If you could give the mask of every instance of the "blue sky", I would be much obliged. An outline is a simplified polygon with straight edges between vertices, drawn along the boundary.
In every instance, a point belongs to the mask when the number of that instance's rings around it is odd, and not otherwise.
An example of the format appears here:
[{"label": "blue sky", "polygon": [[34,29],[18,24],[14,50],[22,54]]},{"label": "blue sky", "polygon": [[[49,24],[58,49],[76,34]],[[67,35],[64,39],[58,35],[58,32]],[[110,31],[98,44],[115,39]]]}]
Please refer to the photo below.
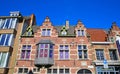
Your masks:
[{"label": "blue sky", "polygon": [[112,23],[113,22],[115,21],[120,28],[120,0],[0,0],[0,7],[1,11],[0,12],[0,16],[7,15],[9,15],[9,12],[12,11],[20,11],[22,13],[23,17],[24,15],[27,16],[33,13],[36,15],[37,23],[37,25],[41,25],[44,20],[46,16],[49,16],[53,25],[61,25],[65,24],[65,21],[68,20],[69,20],[71,25],[76,25],[78,20],[81,20],[86,27],[89,28],[110,28]]}]

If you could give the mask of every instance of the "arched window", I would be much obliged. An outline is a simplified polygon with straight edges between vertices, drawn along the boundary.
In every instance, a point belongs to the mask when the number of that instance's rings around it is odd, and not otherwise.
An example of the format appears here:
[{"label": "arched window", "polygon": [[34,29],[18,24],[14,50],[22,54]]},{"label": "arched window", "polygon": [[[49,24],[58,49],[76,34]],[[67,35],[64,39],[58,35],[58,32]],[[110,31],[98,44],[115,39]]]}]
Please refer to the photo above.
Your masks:
[{"label": "arched window", "polygon": [[82,69],[78,71],[77,74],[92,74],[90,70],[86,69]]}]

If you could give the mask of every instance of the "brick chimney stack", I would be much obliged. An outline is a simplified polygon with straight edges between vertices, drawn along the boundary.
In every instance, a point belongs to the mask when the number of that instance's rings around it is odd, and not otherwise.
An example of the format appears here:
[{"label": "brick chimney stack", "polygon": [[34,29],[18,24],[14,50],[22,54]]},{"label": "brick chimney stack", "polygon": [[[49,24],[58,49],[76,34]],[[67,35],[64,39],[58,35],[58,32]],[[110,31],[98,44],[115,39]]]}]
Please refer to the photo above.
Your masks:
[{"label": "brick chimney stack", "polygon": [[66,20],[66,29],[69,29],[69,22],[70,21]]}]

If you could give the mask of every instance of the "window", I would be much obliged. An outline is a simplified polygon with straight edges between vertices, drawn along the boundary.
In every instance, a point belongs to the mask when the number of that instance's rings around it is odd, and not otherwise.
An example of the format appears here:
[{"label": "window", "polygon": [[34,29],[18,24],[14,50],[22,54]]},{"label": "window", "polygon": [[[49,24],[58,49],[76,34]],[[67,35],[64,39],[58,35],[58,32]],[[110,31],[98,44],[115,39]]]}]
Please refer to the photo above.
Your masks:
[{"label": "window", "polygon": [[0,67],[7,67],[9,57],[9,53],[7,52],[0,52]]},{"label": "window", "polygon": [[103,50],[99,49],[101,50],[97,49],[96,52],[96,56],[97,60],[104,60],[104,55]]},{"label": "window", "polygon": [[21,59],[29,59],[30,58],[31,46],[32,45],[24,45],[22,46],[21,55]]},{"label": "window", "polygon": [[19,68],[18,71],[19,74],[24,74],[28,73],[28,68]]},{"label": "window", "polygon": [[78,36],[85,36],[85,34],[84,30],[78,30],[77,33]]},{"label": "window", "polygon": [[60,58],[61,60],[65,60],[69,59],[69,49],[68,45],[60,45],[60,51],[59,49],[60,53]]},{"label": "window", "polygon": [[85,45],[78,45],[78,51],[79,59],[87,59],[87,46]]},{"label": "window", "polygon": [[62,31],[61,33],[62,35],[66,35],[68,33],[66,31]]},{"label": "window", "polygon": [[14,34],[1,34],[0,37],[0,46],[11,46],[13,35]]},{"label": "window", "polygon": [[33,68],[33,72],[36,73],[40,71],[40,69],[38,68]]},{"label": "window", "polygon": [[42,29],[42,36],[50,36],[51,30],[49,29]]},{"label": "window", "polygon": [[[49,55],[49,58],[53,58],[53,45],[51,44],[39,44],[37,52],[38,52],[37,55],[37,57],[48,57]],[[48,54],[48,52],[49,52],[49,53]]]},{"label": "window", "polygon": [[17,19],[18,18],[11,18],[7,19],[0,19],[0,29],[8,29],[15,28],[16,27]]},{"label": "window", "polygon": [[117,55],[116,50],[109,50],[110,58],[112,60],[118,60],[117,57]]},{"label": "window", "polygon": [[49,69],[47,70],[47,74],[70,74],[69,69],[66,68],[66,69],[61,68],[61,70],[60,68],[58,72],[58,69]]}]

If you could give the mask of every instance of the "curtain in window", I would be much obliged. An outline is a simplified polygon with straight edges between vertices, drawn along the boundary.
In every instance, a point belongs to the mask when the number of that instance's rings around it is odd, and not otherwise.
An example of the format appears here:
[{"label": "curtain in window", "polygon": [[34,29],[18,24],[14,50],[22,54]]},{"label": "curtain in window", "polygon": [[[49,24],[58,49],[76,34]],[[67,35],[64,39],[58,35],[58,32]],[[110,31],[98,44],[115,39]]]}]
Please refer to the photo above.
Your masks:
[{"label": "curtain in window", "polygon": [[47,57],[48,51],[46,48],[44,51],[44,57]]}]

